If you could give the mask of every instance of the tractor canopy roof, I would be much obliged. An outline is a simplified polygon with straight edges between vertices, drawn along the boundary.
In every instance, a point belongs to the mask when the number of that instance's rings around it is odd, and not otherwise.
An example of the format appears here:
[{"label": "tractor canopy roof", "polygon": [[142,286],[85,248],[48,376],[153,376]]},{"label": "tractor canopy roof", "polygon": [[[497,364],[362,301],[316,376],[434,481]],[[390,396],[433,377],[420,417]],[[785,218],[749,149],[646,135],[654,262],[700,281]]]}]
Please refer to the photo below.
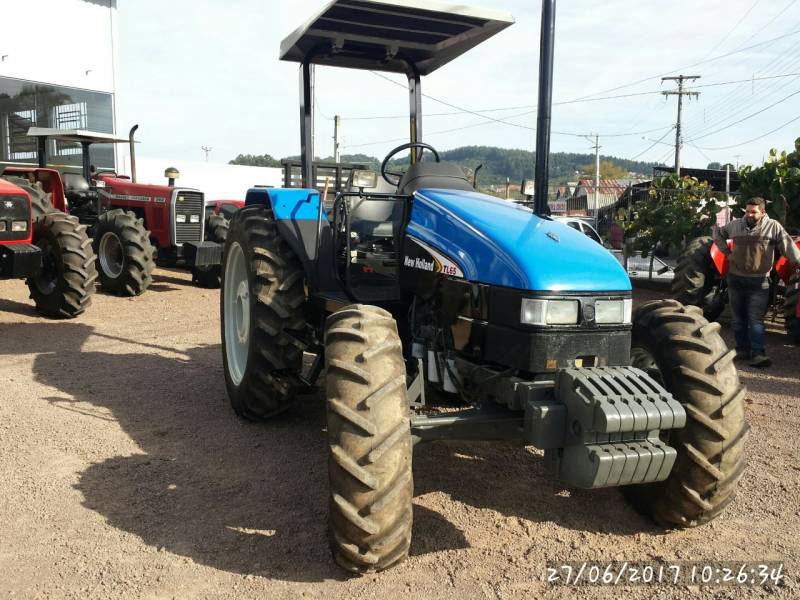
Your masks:
[{"label": "tractor canopy roof", "polygon": [[119,138],[112,134],[75,129],[70,130],[54,128],[32,127],[27,131],[27,136],[34,137],[45,137],[67,142],[88,143],[129,143],[129,139],[123,138]]},{"label": "tractor canopy roof", "polygon": [[408,65],[413,65],[420,75],[426,76],[514,23],[513,16],[503,12],[445,4],[427,0],[332,0],[323,10],[285,39],[281,45],[280,60],[303,62],[308,59],[311,63],[339,67],[391,72],[408,73]]}]

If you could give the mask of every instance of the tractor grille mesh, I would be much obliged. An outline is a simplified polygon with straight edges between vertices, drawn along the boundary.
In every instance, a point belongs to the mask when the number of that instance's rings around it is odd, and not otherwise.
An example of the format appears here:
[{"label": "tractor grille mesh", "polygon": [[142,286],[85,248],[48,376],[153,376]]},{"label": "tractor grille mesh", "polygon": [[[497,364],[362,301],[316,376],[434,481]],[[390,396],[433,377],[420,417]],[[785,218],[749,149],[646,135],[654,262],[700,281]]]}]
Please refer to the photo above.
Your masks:
[{"label": "tractor grille mesh", "polygon": [[203,234],[204,198],[202,192],[179,190],[176,195],[174,210],[175,212],[175,241],[177,245],[183,244],[185,242],[198,242],[202,241]]}]

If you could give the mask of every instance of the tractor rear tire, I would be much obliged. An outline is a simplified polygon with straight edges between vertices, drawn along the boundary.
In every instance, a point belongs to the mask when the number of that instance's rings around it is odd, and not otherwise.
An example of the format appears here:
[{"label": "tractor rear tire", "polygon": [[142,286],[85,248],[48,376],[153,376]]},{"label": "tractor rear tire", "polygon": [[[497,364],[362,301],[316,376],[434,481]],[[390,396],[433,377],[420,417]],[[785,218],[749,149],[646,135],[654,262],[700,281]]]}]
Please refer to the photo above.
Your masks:
[{"label": "tractor rear tire", "polygon": [[[221,265],[194,267],[192,271],[193,275],[193,281],[200,287],[211,289],[219,288],[221,284]],[[206,222],[205,231],[205,240],[217,243],[224,245],[229,231],[229,223],[225,218],[219,215],[211,215]]]},{"label": "tractor rear tire", "polygon": [[92,241],[87,235],[85,226],[81,225],[77,218],[51,209],[34,220],[33,231],[33,244],[40,248],[42,255],[42,265],[38,271],[27,278],[26,282],[37,308],[42,314],[54,318],[73,318],[83,313],[91,303],[91,298],[95,291],[97,276]]},{"label": "tractor rear tire", "polygon": [[384,310],[373,306],[351,305],[336,312],[328,318],[326,326],[326,382],[330,493],[329,536],[334,559],[343,569],[358,573],[381,571],[402,561],[407,557],[411,541],[413,485],[412,472],[412,447],[402,345],[395,320]]},{"label": "tractor rear tire", "polygon": [[746,466],[744,445],[749,429],[745,414],[745,389],[740,382],[732,361],[736,351],[728,350],[719,333],[720,324],[707,322],[697,307],[683,305],[673,300],[661,300],[644,304],[636,312],[633,328],[632,365],[644,369],[660,382],[685,408],[688,422],[684,428],[670,431],[667,443],[677,450],[677,459],[670,475],[663,482],[624,487],[626,495],[636,509],[654,519],[657,523],[672,528],[686,528],[703,524],[715,519],[735,497],[736,488]]},{"label": "tractor rear tire", "polygon": [[727,294],[722,287],[721,277],[716,268],[711,257],[712,238],[707,236],[692,240],[679,257],[672,286],[672,295],[683,304],[697,306],[703,309],[704,316],[710,321],[715,321],[723,313],[727,300]]},{"label": "tractor rear tire", "polygon": [[279,234],[270,207],[252,206],[240,210],[231,221],[223,256],[220,313],[224,374],[227,392],[233,410],[241,417],[251,420],[264,420],[284,411],[295,401],[303,386],[300,376],[305,345],[302,341],[306,333],[306,316],[305,273],[299,260]]},{"label": "tractor rear tire", "polygon": [[95,228],[93,245],[97,260],[100,282],[104,290],[118,296],[139,296],[152,284],[152,273],[155,268],[154,249],[150,241],[150,237],[142,219],[137,218],[134,212],[115,209],[102,214]]},{"label": "tractor rear tire", "polygon": [[784,299],[784,308],[785,326],[787,333],[794,344],[800,345],[800,315],[798,315],[798,304],[800,301],[800,271],[795,271],[787,284]]}]

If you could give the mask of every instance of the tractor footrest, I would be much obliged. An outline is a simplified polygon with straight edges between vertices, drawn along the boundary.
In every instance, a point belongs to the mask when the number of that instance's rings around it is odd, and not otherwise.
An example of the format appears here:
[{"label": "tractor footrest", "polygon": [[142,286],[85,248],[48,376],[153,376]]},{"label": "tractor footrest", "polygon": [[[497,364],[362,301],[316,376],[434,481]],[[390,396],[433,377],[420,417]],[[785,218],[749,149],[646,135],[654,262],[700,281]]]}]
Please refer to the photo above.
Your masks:
[{"label": "tractor footrest", "polygon": [[38,247],[30,244],[20,244],[6,245],[0,244],[0,278],[5,279],[18,279],[27,277],[37,272],[41,265],[41,252]]},{"label": "tractor footrest", "polygon": [[527,441],[546,450],[546,457],[554,474],[565,483],[583,488],[590,488],[651,482],[665,479],[674,465],[677,452],[661,440],[660,433],[666,430],[682,428],[686,423],[686,410],[661,385],[642,370],[630,367],[598,367],[594,368],[570,368],[558,371],[553,400],[544,402],[527,401],[525,424]]},{"label": "tractor footrest", "polygon": [[206,241],[204,242],[187,242],[183,244],[183,256],[186,263],[187,267],[194,267],[213,266],[221,264],[222,254],[223,248],[222,244]]}]

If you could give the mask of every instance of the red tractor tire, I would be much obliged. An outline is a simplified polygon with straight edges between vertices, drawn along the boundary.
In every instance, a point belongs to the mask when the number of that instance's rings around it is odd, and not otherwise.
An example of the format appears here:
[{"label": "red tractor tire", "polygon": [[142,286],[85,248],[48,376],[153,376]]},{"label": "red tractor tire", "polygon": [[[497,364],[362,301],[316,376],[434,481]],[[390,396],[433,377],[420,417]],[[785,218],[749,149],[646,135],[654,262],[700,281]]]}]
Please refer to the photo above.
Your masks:
[{"label": "red tractor tire", "polygon": [[101,215],[95,227],[93,245],[97,259],[100,282],[104,290],[117,296],[139,296],[152,284],[152,273],[155,267],[154,257],[154,249],[150,241],[150,235],[144,225],[143,220],[136,217],[135,212],[113,209]]},{"label": "red tractor tire", "polygon": [[683,304],[697,306],[703,309],[704,317],[710,321],[716,320],[722,313],[727,303],[727,294],[724,288],[723,280],[711,257],[712,237],[706,236],[692,240],[679,257],[671,290],[674,298]]},{"label": "red tractor tire", "polygon": [[97,274],[91,241],[86,232],[86,227],[80,224],[77,218],[55,210],[51,210],[35,219],[33,227],[33,244],[39,247],[42,253],[42,265],[36,272],[26,279],[29,290],[39,312],[52,318],[73,318],[83,313],[90,304],[96,286]]}]

